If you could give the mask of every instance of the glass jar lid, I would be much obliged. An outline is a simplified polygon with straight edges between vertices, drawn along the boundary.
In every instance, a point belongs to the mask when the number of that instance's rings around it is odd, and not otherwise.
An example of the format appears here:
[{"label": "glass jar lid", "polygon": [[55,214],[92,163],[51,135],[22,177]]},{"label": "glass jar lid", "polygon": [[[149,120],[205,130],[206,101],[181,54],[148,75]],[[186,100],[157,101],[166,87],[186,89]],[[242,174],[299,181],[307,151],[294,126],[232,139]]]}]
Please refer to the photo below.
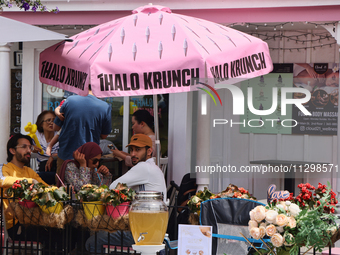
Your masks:
[{"label": "glass jar lid", "polygon": [[163,194],[161,192],[151,191],[140,191],[136,193],[135,199],[163,199]]}]

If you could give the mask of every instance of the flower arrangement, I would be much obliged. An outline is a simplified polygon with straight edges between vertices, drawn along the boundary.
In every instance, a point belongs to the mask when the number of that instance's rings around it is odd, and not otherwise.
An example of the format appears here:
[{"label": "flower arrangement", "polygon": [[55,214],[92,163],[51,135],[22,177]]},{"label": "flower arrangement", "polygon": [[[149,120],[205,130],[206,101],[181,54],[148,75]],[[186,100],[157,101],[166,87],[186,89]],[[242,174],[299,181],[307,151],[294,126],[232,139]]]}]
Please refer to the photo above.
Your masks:
[{"label": "flower arrangement", "polygon": [[127,187],[127,185],[125,184],[118,183],[114,190],[107,189],[102,199],[103,202],[110,205],[117,206],[121,204],[121,203],[128,202],[132,201],[136,193],[135,192],[133,189]]},{"label": "flower arrangement", "polygon": [[[335,222],[336,216],[325,211],[324,207],[334,208],[334,205],[327,205],[332,196],[331,189],[326,187],[322,197],[319,200],[319,206],[313,206],[309,207],[305,206],[301,207],[297,204],[287,201],[275,201],[265,206],[258,206],[250,212],[250,220],[248,224],[250,235],[255,239],[259,239],[267,236],[271,239],[267,249],[262,249],[258,250],[258,254],[276,254],[272,251],[275,250],[277,255],[283,254],[298,255],[300,247],[304,246],[314,248],[319,252],[331,242],[331,238],[337,230]],[[310,194],[304,189],[304,194]],[[310,189],[305,186],[300,186],[305,188]],[[304,199],[308,199],[306,195]]]},{"label": "flower arrangement", "polygon": [[191,211],[194,212],[199,212],[200,210],[200,204],[204,201],[209,200],[207,199],[222,198],[227,197],[234,198],[238,198],[256,200],[256,198],[251,195],[248,190],[245,189],[241,187],[240,188],[235,185],[231,184],[229,184],[229,186],[223,191],[217,194],[214,194],[209,190],[205,187],[203,191],[199,191],[195,194],[197,195],[192,196],[188,202],[188,206]]},{"label": "flower arrangement", "polygon": [[6,190],[6,193],[9,197],[13,196],[21,201],[24,200],[32,200],[33,196],[35,196],[40,190],[43,185],[42,183],[34,184],[30,184],[27,179],[22,179],[24,180],[16,180],[12,186]]},{"label": "flower arrangement", "polygon": [[34,202],[41,206],[46,206],[46,208],[52,207],[56,205],[59,202],[61,202],[70,200],[70,196],[67,193],[64,187],[49,186],[45,186],[43,185],[36,191],[38,192],[33,192],[34,195],[32,199]]},{"label": "flower arrangement", "polygon": [[42,4],[40,0],[0,0],[0,11],[3,11],[3,7],[7,7],[10,8],[14,6],[12,5],[15,5],[21,9],[23,9],[26,11],[30,10],[34,12],[39,11],[43,12],[47,11],[55,13],[58,13],[59,11],[58,7],[54,8],[56,9],[48,10],[46,6]]},{"label": "flower arrangement", "polygon": [[106,192],[106,190],[109,188],[105,185],[103,185],[99,187],[96,185],[88,184],[84,184],[86,185],[83,185],[76,195],[76,198],[82,202],[102,201]]},{"label": "flower arrangement", "polygon": [[[300,193],[297,197],[293,197],[293,195],[291,192],[290,196],[286,199],[280,201],[290,201],[299,205],[301,209],[310,209],[314,207],[317,207],[321,205],[321,201],[320,200],[324,199],[327,193],[327,185],[321,184],[323,183],[318,183],[318,187],[316,188],[312,185],[308,183],[302,184],[304,183],[302,183],[298,185],[298,187],[300,189]],[[336,198],[336,194],[331,188],[329,194],[330,197],[326,199],[326,203],[323,208],[326,213],[334,213],[335,211],[335,205],[339,202]]]}]

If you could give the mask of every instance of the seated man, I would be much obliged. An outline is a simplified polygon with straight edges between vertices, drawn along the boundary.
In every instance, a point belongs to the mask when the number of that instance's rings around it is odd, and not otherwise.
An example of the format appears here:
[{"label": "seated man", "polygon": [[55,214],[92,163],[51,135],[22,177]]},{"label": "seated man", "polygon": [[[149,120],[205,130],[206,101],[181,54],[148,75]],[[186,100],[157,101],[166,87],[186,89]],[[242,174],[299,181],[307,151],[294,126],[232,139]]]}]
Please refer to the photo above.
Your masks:
[{"label": "seated man", "polygon": [[[2,168],[2,172],[0,175],[2,187],[7,188],[11,186],[16,180],[20,180],[27,179],[29,183],[42,183],[47,186],[48,186],[39,176],[34,170],[26,166],[24,166],[30,162],[32,148],[33,150],[32,140],[29,136],[20,134],[16,134],[8,141],[7,146],[7,158],[8,164],[4,164]],[[48,239],[48,231],[42,227],[30,226],[25,226],[20,224],[17,219],[15,219],[11,213],[7,212],[6,211],[5,216],[6,224],[9,236],[14,240],[25,240],[25,230],[27,230],[30,234],[26,236],[26,240],[33,241],[36,237],[39,232],[39,241],[43,243],[45,241],[47,247]],[[8,199],[4,199],[4,210],[8,207],[9,203]]]},{"label": "seated man", "polygon": [[[152,141],[149,136],[142,134],[137,134],[131,137],[130,145],[128,144],[133,167],[125,174],[116,180],[110,185],[110,189],[114,189],[118,183],[126,183],[128,187],[133,189],[137,192],[142,191],[153,191],[162,192],[163,194],[164,202],[166,199],[166,186],[163,173],[160,168],[156,165],[152,156]],[[132,235],[130,231],[118,231],[110,234],[104,231],[99,231],[96,238],[92,235],[86,242],[86,249],[90,252],[94,252],[101,253],[103,245],[108,244],[108,238],[110,238],[110,245],[121,246],[121,237],[123,233],[123,246],[131,246],[134,242]],[[97,243],[95,241],[97,237]]]}]

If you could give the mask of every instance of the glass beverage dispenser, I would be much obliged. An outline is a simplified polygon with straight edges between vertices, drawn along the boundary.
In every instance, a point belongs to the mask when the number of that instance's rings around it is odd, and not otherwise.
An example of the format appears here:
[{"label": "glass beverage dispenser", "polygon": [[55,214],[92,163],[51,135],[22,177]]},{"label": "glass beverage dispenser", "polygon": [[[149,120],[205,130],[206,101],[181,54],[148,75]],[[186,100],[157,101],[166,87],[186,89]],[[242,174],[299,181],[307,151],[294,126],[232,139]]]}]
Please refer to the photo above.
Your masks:
[{"label": "glass beverage dispenser", "polygon": [[136,245],[161,245],[163,242],[165,234],[167,228],[168,216],[168,211],[167,207],[163,201],[163,197],[161,192],[147,191],[139,191],[131,205],[129,215],[129,221],[132,234]]}]

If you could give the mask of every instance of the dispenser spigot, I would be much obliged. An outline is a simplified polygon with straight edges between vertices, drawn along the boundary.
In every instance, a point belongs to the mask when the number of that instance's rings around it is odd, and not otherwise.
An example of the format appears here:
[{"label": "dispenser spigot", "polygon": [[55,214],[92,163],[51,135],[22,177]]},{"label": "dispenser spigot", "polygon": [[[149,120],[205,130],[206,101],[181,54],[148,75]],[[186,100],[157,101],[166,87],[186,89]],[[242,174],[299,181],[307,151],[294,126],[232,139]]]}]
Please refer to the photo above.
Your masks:
[{"label": "dispenser spigot", "polygon": [[148,234],[147,232],[142,232],[144,233],[140,233],[140,235],[137,240],[137,242],[143,241],[145,238],[143,235]]}]

